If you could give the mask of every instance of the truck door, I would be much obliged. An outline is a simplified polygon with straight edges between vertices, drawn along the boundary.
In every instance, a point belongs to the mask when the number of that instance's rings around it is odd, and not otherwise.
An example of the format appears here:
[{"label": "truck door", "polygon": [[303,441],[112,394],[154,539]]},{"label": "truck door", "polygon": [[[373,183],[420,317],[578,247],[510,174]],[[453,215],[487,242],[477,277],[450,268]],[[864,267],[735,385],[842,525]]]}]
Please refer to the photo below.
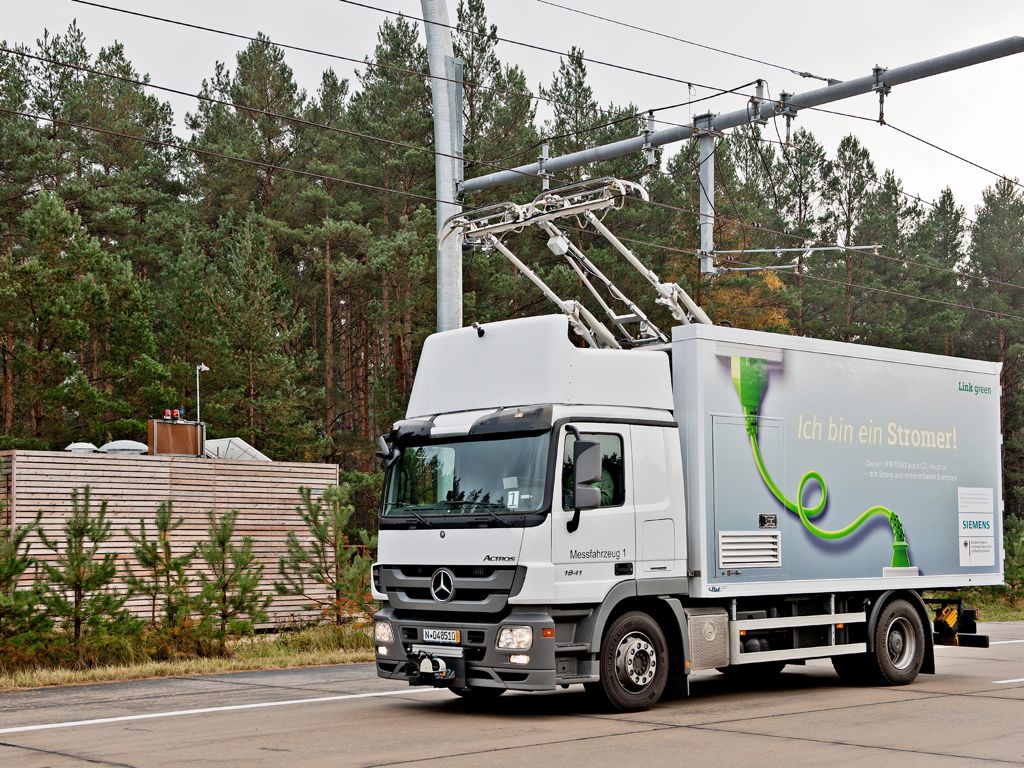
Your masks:
[{"label": "truck door", "polygon": [[555,474],[557,481],[552,502],[552,560],[555,567],[556,594],[559,600],[599,601],[617,581],[634,578],[636,547],[629,429],[628,425],[588,423],[577,425],[583,440],[597,442],[602,446],[602,475],[598,485],[601,491],[600,507],[582,511],[578,529],[571,533],[567,529],[567,524],[573,516],[572,477],[571,458],[575,437],[563,428],[560,435],[560,447],[556,452]]},{"label": "truck door", "polygon": [[686,577],[686,523],[684,516],[683,482],[678,434],[675,429],[662,426],[631,425],[630,431],[632,454],[633,502],[635,510],[637,554],[636,569],[638,578]]}]

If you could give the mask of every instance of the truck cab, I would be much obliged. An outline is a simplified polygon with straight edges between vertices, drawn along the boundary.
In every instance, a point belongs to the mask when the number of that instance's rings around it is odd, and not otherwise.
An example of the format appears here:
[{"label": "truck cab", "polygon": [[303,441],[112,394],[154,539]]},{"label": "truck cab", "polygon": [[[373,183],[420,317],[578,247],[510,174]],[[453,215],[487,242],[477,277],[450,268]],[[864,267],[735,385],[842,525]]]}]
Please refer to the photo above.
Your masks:
[{"label": "truck cab", "polygon": [[[552,316],[496,323],[430,337],[425,346],[406,419],[396,424],[389,441],[395,452],[387,472],[380,517],[379,559],[373,570],[375,597],[385,604],[377,618],[390,626],[391,635],[377,636],[379,673],[429,684],[446,677],[455,692],[552,689],[559,685],[600,680],[592,648],[608,596],[686,592],[686,539],[678,428],[673,416],[669,356],[665,350],[623,351],[578,349],[569,343],[565,317]],[[590,503],[576,504],[575,446],[589,447],[594,464]]]}]

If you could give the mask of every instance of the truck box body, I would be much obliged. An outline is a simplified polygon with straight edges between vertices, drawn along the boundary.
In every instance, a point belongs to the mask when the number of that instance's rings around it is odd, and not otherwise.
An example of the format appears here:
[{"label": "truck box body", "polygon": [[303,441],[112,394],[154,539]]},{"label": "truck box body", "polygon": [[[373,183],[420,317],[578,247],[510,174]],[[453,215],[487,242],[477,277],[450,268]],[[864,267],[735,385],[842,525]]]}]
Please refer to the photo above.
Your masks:
[{"label": "truck box body", "polygon": [[[836,591],[1002,584],[1002,507],[1000,463],[999,365],[987,362],[713,326],[689,325],[675,328],[672,344],[674,398],[684,464],[689,560],[691,594],[711,597],[825,590]],[[759,470],[734,376],[736,360],[756,360],[763,380],[756,385],[756,438],[766,472],[783,496],[794,503],[805,474],[817,471],[827,488],[827,505],[808,522],[821,531],[843,529],[868,509],[883,507],[897,515],[905,532],[907,564],[892,567],[893,531],[885,514],[878,511],[845,536],[829,540],[814,533],[773,494]],[[820,482],[809,478],[804,485],[804,507],[813,509],[821,498]]]}]

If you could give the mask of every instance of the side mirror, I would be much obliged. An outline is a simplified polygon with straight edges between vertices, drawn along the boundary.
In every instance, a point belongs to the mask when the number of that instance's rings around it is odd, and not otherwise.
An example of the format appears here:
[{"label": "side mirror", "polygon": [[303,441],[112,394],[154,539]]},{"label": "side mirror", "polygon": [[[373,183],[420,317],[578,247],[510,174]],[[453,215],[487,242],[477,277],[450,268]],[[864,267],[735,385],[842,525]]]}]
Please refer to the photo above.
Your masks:
[{"label": "side mirror", "polygon": [[399,452],[397,448],[388,443],[386,437],[382,435],[378,439],[378,449],[375,455],[381,459],[386,469],[389,468],[399,459]]},{"label": "side mirror", "polygon": [[567,524],[567,531],[572,532],[578,529],[581,509],[592,509],[601,505],[601,491],[592,484],[601,479],[602,461],[602,453],[600,444],[595,442],[575,441],[573,448],[574,489],[574,514]]}]

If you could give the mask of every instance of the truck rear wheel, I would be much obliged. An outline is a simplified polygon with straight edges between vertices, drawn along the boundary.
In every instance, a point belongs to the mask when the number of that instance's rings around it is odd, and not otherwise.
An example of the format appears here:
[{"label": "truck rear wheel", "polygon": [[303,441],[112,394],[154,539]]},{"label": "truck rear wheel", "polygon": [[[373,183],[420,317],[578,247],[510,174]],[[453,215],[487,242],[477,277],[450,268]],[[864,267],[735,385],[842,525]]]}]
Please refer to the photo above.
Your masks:
[{"label": "truck rear wheel", "polygon": [[923,623],[915,608],[906,600],[899,599],[891,602],[881,612],[875,629],[872,671],[876,673],[882,683],[892,685],[906,685],[914,680],[922,667],[926,645]]},{"label": "truck rear wheel", "polygon": [[614,620],[604,636],[601,648],[601,686],[604,697],[614,709],[625,712],[646,710],[659,701],[665,689],[669,668],[668,650],[665,636],[658,624],[644,612],[634,611],[623,614]]},{"label": "truck rear wheel", "polygon": [[880,614],[874,632],[874,650],[863,653],[831,657],[836,672],[843,681],[855,685],[906,685],[914,680],[922,667],[926,646],[924,627],[919,614],[907,600],[897,599],[885,605]]}]

